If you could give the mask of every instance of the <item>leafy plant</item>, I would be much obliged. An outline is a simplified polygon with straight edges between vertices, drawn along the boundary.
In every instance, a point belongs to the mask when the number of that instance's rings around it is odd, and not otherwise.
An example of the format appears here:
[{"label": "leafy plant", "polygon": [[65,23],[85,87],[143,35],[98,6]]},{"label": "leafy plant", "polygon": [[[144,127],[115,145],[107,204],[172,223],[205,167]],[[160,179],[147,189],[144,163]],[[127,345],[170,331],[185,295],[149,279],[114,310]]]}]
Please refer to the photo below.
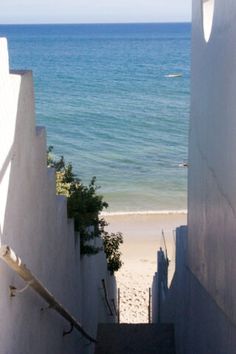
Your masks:
[{"label": "leafy plant", "polygon": [[108,268],[112,274],[121,267],[122,263],[120,259],[121,255],[119,248],[120,244],[123,243],[123,237],[121,233],[114,234],[114,233],[109,234],[105,229],[108,224],[100,214],[104,209],[108,208],[108,204],[103,200],[103,196],[98,194],[97,192],[100,187],[96,185],[96,177],[93,177],[89,185],[90,186],[85,186],[76,176],[73,172],[73,168],[72,164],[66,164],[63,156],[56,160],[53,158],[53,147],[49,146],[47,154],[47,163],[49,167],[54,167],[56,171],[56,190],[57,194],[67,196],[67,207],[68,217],[74,219],[74,223],[75,231],[79,232],[80,236],[80,246],[81,254],[96,254],[102,249],[93,245],[91,241],[98,237],[100,237],[103,241],[103,246],[106,256],[108,264]]},{"label": "leafy plant", "polygon": [[121,232],[113,233],[110,234],[106,232],[102,235],[104,247],[104,251],[106,255],[108,265],[108,269],[112,274],[120,269],[122,265],[121,257],[121,253],[119,250],[120,244],[124,243],[123,242],[123,236]]}]

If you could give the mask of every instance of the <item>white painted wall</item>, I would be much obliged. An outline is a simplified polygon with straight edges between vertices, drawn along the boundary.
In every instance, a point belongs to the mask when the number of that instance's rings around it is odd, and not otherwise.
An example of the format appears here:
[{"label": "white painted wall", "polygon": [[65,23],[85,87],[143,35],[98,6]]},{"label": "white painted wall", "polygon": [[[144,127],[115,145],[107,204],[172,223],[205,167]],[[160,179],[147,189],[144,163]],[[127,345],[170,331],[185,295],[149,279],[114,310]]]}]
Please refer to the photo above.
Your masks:
[{"label": "white painted wall", "polygon": [[[9,75],[7,44],[5,39],[0,39],[0,221],[0,245],[8,244],[35,275],[71,314],[80,321],[87,331],[96,336],[97,322],[106,322],[113,321],[104,302],[104,295],[101,289],[101,279],[105,278],[110,292],[110,297],[115,297],[115,280],[107,271],[104,253],[89,257],[80,257],[79,242],[76,243],[72,220],[67,219],[66,198],[55,195],[55,170],[46,168],[46,137],[44,128],[35,128],[33,83],[31,72],[13,72]],[[0,332],[1,354],[26,353],[42,354],[47,353],[54,354],[91,353],[94,349],[76,330],[66,337],[62,336],[63,330],[70,328],[69,324],[55,312],[49,309],[40,311],[47,305],[31,288],[13,298],[9,297],[9,284],[21,288],[25,286],[24,282],[0,260],[0,311],[1,315],[0,326]]]},{"label": "white painted wall", "polygon": [[209,41],[204,40],[201,1],[193,1],[192,67],[192,89],[190,135],[189,140],[189,154],[188,221],[189,239],[188,260],[190,269],[213,299],[236,326],[236,284],[234,280],[236,276],[236,259],[235,255],[236,247],[236,101],[235,97],[236,87],[236,2],[232,0],[208,0],[209,5],[204,17],[213,18],[212,28]]},{"label": "white painted wall", "polygon": [[188,236],[185,229],[181,228],[177,230],[176,251],[176,273],[166,302],[163,306],[164,321],[174,321],[176,328],[177,354],[214,354],[234,354],[236,346],[236,224],[236,75],[236,2],[232,0],[193,0],[192,48],[192,74],[191,113],[189,143],[188,213]]}]

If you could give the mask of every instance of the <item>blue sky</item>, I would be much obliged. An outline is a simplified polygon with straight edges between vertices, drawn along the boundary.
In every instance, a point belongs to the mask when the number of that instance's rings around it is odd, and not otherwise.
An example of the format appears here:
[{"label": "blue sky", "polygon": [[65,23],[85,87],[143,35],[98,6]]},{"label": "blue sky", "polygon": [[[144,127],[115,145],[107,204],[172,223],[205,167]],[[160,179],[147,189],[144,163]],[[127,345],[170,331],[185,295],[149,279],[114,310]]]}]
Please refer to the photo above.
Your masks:
[{"label": "blue sky", "polygon": [[96,23],[139,22],[183,22],[191,20],[191,0],[39,0],[5,0],[1,2],[0,21],[1,24],[8,23]]}]

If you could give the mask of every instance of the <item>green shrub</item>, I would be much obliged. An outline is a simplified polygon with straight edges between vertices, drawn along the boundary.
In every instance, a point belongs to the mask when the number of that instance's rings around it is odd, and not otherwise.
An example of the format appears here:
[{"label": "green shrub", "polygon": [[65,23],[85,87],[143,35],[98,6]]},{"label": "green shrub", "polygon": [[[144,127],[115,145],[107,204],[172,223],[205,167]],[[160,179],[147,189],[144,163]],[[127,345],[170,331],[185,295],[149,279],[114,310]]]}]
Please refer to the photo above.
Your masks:
[{"label": "green shrub", "polygon": [[98,194],[97,192],[100,187],[96,185],[96,177],[93,177],[89,185],[90,186],[85,186],[76,176],[73,172],[73,168],[72,164],[66,164],[63,156],[56,160],[53,156],[53,147],[49,146],[47,154],[47,163],[49,167],[54,167],[56,171],[56,190],[57,194],[67,196],[67,209],[68,217],[74,219],[74,223],[75,231],[79,233],[80,237],[80,246],[81,254],[96,254],[102,249],[93,245],[92,244],[92,240],[98,237],[103,240],[103,246],[106,256],[108,265],[108,269],[112,274],[122,266],[121,255],[119,248],[120,244],[123,243],[123,237],[120,232],[116,234],[112,233],[110,234],[104,229],[107,225],[106,220],[100,216],[101,212],[108,207],[108,203],[103,200],[103,196]]},{"label": "green shrub", "polygon": [[104,247],[104,251],[106,255],[108,265],[108,269],[112,274],[120,269],[122,265],[121,258],[121,253],[119,250],[120,244],[124,243],[123,242],[123,235],[119,232],[110,234],[106,232],[102,235]]}]

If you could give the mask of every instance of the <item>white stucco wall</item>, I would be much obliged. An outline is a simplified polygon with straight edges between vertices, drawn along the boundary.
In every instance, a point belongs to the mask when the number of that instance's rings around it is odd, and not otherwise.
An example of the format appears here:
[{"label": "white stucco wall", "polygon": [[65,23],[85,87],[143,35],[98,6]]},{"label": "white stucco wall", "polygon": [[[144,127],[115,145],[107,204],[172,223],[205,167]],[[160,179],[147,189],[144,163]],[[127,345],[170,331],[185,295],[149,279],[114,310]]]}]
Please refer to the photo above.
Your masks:
[{"label": "white stucco wall", "polygon": [[177,354],[234,354],[236,346],[236,259],[235,255],[236,249],[236,97],[236,2],[232,0],[193,0],[192,46],[191,99],[191,110],[189,144],[188,210],[188,232],[186,228],[177,228],[176,239],[176,270],[167,299],[162,308],[163,322],[175,322],[176,344]]},{"label": "white stucco wall", "polygon": [[192,88],[189,148],[188,224],[189,236],[188,262],[191,270],[206,290],[231,321],[236,325],[236,284],[234,280],[236,275],[236,259],[235,255],[236,245],[236,101],[235,97],[236,87],[236,2],[232,0],[208,0],[210,6],[205,16],[213,19],[211,35],[207,43],[204,37],[201,0],[193,1],[192,65]]},{"label": "white stucco wall", "polygon": [[[73,221],[67,219],[67,209],[65,197],[55,195],[55,170],[46,168],[46,137],[44,128],[35,128],[33,83],[31,72],[13,72],[9,75],[7,44],[5,39],[0,39],[0,221],[0,245],[8,244],[36,276],[59,301],[63,305],[78,319],[89,333],[96,335],[97,323],[113,321],[104,302],[104,295],[101,291],[101,278],[106,279],[110,292],[110,297],[115,297],[115,281],[107,271],[104,253],[89,257],[80,257],[79,242],[75,242]],[[63,330],[68,330],[71,326],[54,311],[49,309],[40,311],[47,305],[31,288],[13,298],[9,297],[9,284],[21,288],[25,286],[24,282],[0,260],[0,332],[1,354],[26,353],[42,354],[47,353],[64,354],[77,353],[91,353],[93,347],[75,329],[70,335],[62,337]]]},{"label": "white stucco wall", "polygon": [[161,308],[162,314],[162,322],[167,323],[174,323],[175,327],[175,333],[176,353],[179,354],[213,354],[235,354],[236,342],[236,328],[231,320],[222,310],[217,304],[215,300],[192,272],[189,267],[187,256],[188,242],[187,227],[181,227],[176,230],[176,271],[169,291],[166,299]]}]

